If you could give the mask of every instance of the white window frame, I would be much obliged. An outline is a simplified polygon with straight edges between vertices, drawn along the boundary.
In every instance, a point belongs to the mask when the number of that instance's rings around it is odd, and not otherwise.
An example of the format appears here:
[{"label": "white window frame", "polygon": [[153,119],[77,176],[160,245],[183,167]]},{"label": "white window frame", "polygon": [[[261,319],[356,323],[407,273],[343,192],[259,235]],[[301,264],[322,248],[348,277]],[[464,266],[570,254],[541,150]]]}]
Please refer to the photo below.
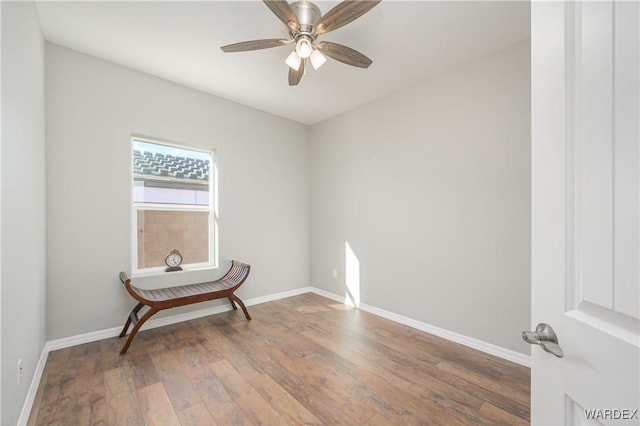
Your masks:
[{"label": "white window frame", "polygon": [[[218,174],[216,162],[217,158],[215,149],[208,150],[192,145],[132,134],[130,140],[130,177],[129,182],[131,194],[130,198],[131,204],[131,254],[132,276],[157,275],[164,274],[166,266],[139,268],[138,261],[138,244],[137,217],[138,211],[150,210],[161,211],[209,212],[208,239],[209,261],[189,264],[182,264],[183,271],[175,271],[171,274],[180,273],[186,271],[218,267],[218,242],[217,191]],[[209,205],[170,204],[138,202],[134,201],[134,141],[150,143],[175,148],[201,152],[211,156],[209,183]]]}]

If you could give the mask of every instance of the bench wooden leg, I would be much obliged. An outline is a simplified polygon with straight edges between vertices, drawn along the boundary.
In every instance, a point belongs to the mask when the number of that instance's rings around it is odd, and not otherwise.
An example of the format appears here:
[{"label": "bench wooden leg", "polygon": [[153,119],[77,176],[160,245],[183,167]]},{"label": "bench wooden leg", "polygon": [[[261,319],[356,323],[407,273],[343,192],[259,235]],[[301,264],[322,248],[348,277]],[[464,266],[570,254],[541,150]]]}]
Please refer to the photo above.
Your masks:
[{"label": "bench wooden leg", "polygon": [[234,301],[230,296],[228,299],[231,304],[232,308],[235,310],[237,310],[237,307]]},{"label": "bench wooden leg", "polygon": [[122,337],[127,334],[126,333],[132,321],[132,316],[137,318],[137,314],[144,305],[145,304],[139,303],[132,309],[132,310],[128,316],[122,331],[118,337]]},{"label": "bench wooden leg", "polygon": [[152,316],[160,310],[152,308],[143,315],[143,316],[134,326],[123,348],[120,353],[122,355],[126,353],[132,341],[142,325]]},{"label": "bench wooden leg", "polygon": [[247,320],[251,320],[251,318],[244,304],[241,300],[242,299],[238,298],[235,294],[232,294],[229,298],[236,302],[241,308]]}]

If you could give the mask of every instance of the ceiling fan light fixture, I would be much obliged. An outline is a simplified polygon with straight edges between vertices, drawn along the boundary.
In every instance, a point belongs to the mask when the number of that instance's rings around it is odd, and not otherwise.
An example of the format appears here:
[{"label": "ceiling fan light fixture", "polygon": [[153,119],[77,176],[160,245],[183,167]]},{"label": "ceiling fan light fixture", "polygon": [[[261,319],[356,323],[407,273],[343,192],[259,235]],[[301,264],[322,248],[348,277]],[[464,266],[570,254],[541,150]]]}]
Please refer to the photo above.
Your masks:
[{"label": "ceiling fan light fixture", "polygon": [[296,71],[298,71],[300,67],[300,65],[302,61],[301,57],[295,52],[297,51],[293,51],[287,58],[285,62],[288,66]]},{"label": "ceiling fan light fixture", "polygon": [[327,60],[325,56],[319,51],[316,49],[314,49],[310,56],[310,60],[313,67],[316,70],[322,66],[326,61]]},{"label": "ceiling fan light fixture", "polygon": [[296,43],[296,51],[300,58],[305,59],[311,55],[313,51],[313,46],[312,41],[310,37],[306,35],[301,35],[298,39]]}]

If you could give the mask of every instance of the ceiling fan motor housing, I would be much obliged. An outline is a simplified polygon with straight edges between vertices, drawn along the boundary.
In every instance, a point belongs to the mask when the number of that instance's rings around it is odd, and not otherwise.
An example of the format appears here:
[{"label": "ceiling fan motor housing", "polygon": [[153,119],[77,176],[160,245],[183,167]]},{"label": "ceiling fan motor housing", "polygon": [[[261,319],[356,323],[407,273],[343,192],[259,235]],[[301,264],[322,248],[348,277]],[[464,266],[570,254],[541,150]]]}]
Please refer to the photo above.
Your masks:
[{"label": "ceiling fan motor housing", "polygon": [[314,25],[318,22],[322,15],[320,9],[310,1],[303,0],[292,3],[291,6],[297,17],[300,25],[299,32],[310,34]]}]

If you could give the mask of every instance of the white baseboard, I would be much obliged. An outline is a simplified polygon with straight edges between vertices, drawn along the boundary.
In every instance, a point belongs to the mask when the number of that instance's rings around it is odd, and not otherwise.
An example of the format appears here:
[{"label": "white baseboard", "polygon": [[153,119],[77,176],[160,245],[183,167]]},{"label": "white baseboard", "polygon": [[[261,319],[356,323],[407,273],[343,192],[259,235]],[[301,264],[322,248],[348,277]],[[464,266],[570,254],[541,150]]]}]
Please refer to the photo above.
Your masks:
[{"label": "white baseboard", "polygon": [[[224,304],[184,313],[149,320],[142,326],[140,330],[146,330],[200,318],[232,310],[230,304]],[[121,331],[122,327],[116,327],[97,331],[50,341],[45,345],[48,350],[51,351],[118,336]],[[244,300],[245,306],[251,306],[298,295],[311,292],[311,286],[298,289]]]},{"label": "white baseboard", "polygon": [[[450,331],[397,314],[365,304],[360,304],[359,309],[404,325],[444,338],[524,366],[530,367],[530,357],[526,355],[491,344],[483,341]],[[56,350],[118,336],[122,327],[111,328],[49,341],[45,343],[31,383],[17,425],[26,425],[31,411],[49,352]],[[142,326],[141,330],[150,329],[208,316],[232,310],[227,304],[150,320]],[[249,299],[244,301],[246,306],[251,306],[311,292],[343,304],[346,298],[315,287],[304,287],[298,289]]]},{"label": "white baseboard", "polygon": [[429,333],[483,352],[530,368],[530,356],[511,350],[477,339],[409,318],[371,306],[365,304],[361,304],[360,309],[390,320],[400,323],[424,332]]},{"label": "white baseboard", "polygon": [[[391,312],[372,306],[364,304],[360,304],[359,309],[407,326],[420,330],[472,348],[530,368],[530,356],[511,350],[477,339],[460,334],[407,317]],[[329,292],[313,287],[310,290],[314,293],[344,304],[345,298]]]},{"label": "white baseboard", "polygon": [[310,287],[312,293],[314,293],[324,297],[335,301],[340,303],[344,303],[345,301],[345,297],[343,296],[339,296],[333,293],[331,293],[321,289],[313,287]]},{"label": "white baseboard", "polygon": [[45,344],[42,351],[39,359],[31,382],[18,420],[17,424],[21,426],[27,424],[41,379],[48,356],[49,351],[47,348],[47,344]]}]

